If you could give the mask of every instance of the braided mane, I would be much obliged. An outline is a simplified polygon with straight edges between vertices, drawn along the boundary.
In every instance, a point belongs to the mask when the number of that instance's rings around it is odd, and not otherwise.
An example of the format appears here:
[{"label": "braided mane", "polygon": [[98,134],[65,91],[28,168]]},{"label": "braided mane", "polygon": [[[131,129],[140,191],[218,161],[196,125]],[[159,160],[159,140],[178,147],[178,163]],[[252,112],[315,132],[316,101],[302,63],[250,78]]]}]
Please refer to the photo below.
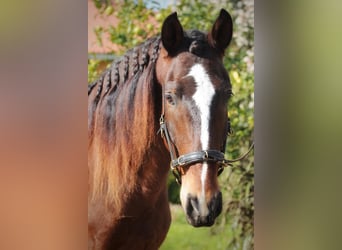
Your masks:
[{"label": "braided mane", "polygon": [[[160,50],[160,37],[155,37],[145,41],[144,43],[130,50],[119,59],[112,63],[110,67],[96,81],[88,86],[88,137],[89,145],[97,145],[91,159],[94,173],[92,183],[92,197],[97,197],[104,195],[107,201],[113,200],[118,213],[122,199],[118,195],[126,192],[128,193],[134,188],[135,182],[135,175],[137,175],[141,163],[147,155],[145,151],[149,146],[155,136],[155,129],[153,125],[154,119],[154,97],[154,83],[155,66]],[[127,155],[127,149],[134,147],[135,155]],[[139,132],[139,137],[131,136],[133,130]],[[136,166],[135,171],[126,167],[128,165]],[[128,175],[128,171],[133,172]]]},{"label": "braided mane", "polygon": [[[128,80],[129,76],[134,76],[140,71],[144,70],[150,62],[154,64],[157,58],[158,58],[160,42],[160,37],[154,37],[147,40],[143,43],[136,47],[127,51],[122,57],[113,62],[109,68],[103,72],[101,76],[96,80],[92,83],[88,85],[88,97],[96,86],[97,88],[95,99],[99,99],[101,95],[106,94],[109,92],[117,91],[116,90],[119,84],[124,84]],[[104,92],[102,91],[104,85],[105,87]]]}]

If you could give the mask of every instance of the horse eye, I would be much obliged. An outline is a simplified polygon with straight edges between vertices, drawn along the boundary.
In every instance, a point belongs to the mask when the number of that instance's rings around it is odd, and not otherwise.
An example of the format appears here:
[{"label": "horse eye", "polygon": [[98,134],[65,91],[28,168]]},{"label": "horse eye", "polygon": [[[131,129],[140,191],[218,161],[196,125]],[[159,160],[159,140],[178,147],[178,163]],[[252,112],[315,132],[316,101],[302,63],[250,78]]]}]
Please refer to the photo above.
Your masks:
[{"label": "horse eye", "polygon": [[175,105],[175,101],[172,95],[170,94],[166,94],[165,97],[168,103],[172,105]]}]

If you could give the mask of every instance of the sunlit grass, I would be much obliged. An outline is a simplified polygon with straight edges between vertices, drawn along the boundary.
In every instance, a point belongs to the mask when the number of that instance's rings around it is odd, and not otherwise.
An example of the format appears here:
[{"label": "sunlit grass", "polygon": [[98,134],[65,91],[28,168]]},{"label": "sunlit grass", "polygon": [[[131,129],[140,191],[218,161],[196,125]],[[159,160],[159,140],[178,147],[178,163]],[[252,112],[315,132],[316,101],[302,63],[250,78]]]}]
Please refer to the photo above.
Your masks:
[{"label": "sunlit grass", "polygon": [[211,228],[206,227],[196,228],[193,227],[186,222],[185,215],[181,207],[177,205],[171,205],[172,223],[168,234],[166,239],[162,245],[160,249],[163,250],[172,250],[176,249],[189,250],[217,250],[226,249],[230,238],[231,233],[228,227],[225,227],[223,231],[218,233],[213,234]]}]

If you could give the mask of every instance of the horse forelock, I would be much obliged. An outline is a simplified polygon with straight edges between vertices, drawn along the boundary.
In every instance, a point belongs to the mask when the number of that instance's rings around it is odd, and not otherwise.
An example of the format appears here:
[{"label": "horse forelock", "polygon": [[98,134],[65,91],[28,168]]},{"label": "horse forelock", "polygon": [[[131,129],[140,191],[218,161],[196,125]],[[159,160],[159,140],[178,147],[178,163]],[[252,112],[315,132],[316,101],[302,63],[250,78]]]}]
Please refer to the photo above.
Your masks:
[{"label": "horse forelock", "polygon": [[105,198],[105,202],[114,202],[117,211],[125,196],[129,198],[129,192],[135,189],[135,181],[138,174],[139,168],[146,157],[146,150],[155,138],[155,132],[157,123],[155,117],[155,99],[154,95],[155,89],[155,63],[158,57],[160,45],[160,39],[156,37],[146,41],[141,45],[129,51],[121,58],[112,64],[101,76],[97,81],[88,87],[88,127],[89,141],[91,142],[90,163],[93,173],[90,192],[93,200],[99,197]]},{"label": "horse forelock", "polygon": [[188,40],[187,44],[187,48],[189,52],[199,57],[207,58],[218,54],[216,54],[214,49],[210,46],[207,33],[202,32],[197,30],[190,30],[185,33],[185,39]]}]

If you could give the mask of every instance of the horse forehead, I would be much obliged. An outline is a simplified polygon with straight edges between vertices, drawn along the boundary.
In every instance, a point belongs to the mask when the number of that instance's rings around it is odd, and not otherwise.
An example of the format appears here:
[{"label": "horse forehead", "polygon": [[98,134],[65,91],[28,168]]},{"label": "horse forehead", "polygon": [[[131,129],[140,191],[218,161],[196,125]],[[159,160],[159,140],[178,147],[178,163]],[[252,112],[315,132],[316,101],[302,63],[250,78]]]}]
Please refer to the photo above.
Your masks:
[{"label": "horse forehead", "polygon": [[187,76],[189,76],[193,77],[197,86],[208,85],[206,86],[210,87],[212,86],[212,82],[208,73],[208,71],[203,64],[194,64],[190,69]]},{"label": "horse forehead", "polygon": [[198,63],[199,59],[198,59],[193,55],[190,53],[186,52],[180,54],[176,57],[173,60],[172,66],[171,69],[171,73],[176,77],[174,78],[179,78],[184,76],[188,74],[192,66]]},{"label": "horse forehead", "polygon": [[211,71],[211,67],[208,67],[208,65],[204,63],[196,63],[188,68],[187,70],[187,74],[183,77],[183,79],[192,78],[195,86],[197,90],[200,90],[207,91],[211,92],[218,88],[219,88],[220,83],[221,82],[216,80],[219,79],[219,78],[216,72]]},{"label": "horse forehead", "polygon": [[216,79],[224,76],[224,69],[218,60],[211,60],[203,58],[198,57],[190,53],[183,53],[175,59],[171,74],[175,79],[179,79],[184,78],[190,76],[196,76],[195,72],[199,73],[202,77],[205,73],[215,86],[216,84]]}]

